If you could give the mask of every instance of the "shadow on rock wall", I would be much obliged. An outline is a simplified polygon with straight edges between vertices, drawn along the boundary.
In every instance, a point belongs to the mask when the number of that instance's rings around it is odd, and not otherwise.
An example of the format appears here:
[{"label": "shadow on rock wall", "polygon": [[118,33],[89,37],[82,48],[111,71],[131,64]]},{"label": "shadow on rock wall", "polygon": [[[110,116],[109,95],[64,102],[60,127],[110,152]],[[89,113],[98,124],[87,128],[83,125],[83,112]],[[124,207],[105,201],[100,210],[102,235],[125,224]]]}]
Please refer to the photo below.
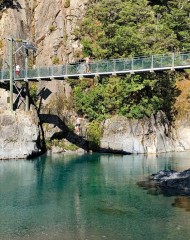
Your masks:
[{"label": "shadow on rock wall", "polygon": [[89,142],[82,137],[74,133],[59,117],[60,116],[49,114],[39,114],[40,121],[42,124],[45,123],[53,124],[54,125],[60,129],[60,132],[54,133],[50,140],[57,139],[61,139],[65,138],[66,139],[73,144],[74,144],[79,147],[85,149],[83,150],[89,151]]}]

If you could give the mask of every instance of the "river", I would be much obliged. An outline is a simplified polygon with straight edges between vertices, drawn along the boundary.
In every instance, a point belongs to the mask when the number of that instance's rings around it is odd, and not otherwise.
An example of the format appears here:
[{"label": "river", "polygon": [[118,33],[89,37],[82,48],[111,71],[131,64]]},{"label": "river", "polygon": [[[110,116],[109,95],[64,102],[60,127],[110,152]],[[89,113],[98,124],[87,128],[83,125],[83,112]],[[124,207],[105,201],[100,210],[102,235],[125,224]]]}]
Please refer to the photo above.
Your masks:
[{"label": "river", "polygon": [[18,160],[0,161],[0,239],[5,240],[55,240],[99,240],[103,239],[116,240],[163,240],[167,239],[178,240],[185,240],[190,239],[190,198],[182,196],[164,196],[138,186],[137,182],[144,180],[151,174],[163,169],[170,169],[181,171],[190,168],[190,152],[181,152],[147,156],[141,155],[120,155],[106,154],[62,155],[44,156],[31,160]]}]

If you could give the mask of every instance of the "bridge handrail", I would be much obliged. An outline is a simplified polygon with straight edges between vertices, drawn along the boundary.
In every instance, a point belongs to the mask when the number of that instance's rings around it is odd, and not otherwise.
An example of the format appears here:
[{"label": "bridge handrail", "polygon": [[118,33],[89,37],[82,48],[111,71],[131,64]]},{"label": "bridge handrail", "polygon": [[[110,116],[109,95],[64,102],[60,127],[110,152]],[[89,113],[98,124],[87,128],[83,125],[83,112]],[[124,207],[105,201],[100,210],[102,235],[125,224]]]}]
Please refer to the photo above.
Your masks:
[{"label": "bridge handrail", "polygon": [[[168,53],[161,54],[149,55],[141,56],[137,56],[126,58],[120,58],[114,59],[116,58],[110,59],[99,59],[95,61],[93,59],[90,63],[90,64],[99,63],[110,62],[115,61],[113,62],[118,61],[118,62],[122,61],[126,61],[128,60],[130,61],[134,59],[135,60],[140,59],[138,60],[143,59],[147,59],[152,57],[155,58],[153,57],[157,57],[161,56],[159,57],[173,56],[171,55],[177,56],[186,54],[190,54],[190,52],[175,52],[177,53],[172,52],[168,52]],[[63,65],[65,66],[69,66],[76,65],[85,64],[85,61],[81,62],[77,61],[79,62],[68,63],[70,64],[65,64]],[[49,66],[38,66],[38,68],[46,68],[55,66],[59,67],[64,66],[62,65],[53,65]]]},{"label": "bridge handrail", "polygon": [[[111,59],[104,59],[95,61],[93,60],[90,64],[90,68],[91,74],[108,73],[120,72],[141,71],[149,69],[150,70],[159,69],[172,68],[182,66],[190,65],[190,52],[179,52],[175,53],[169,52],[170,53],[136,57],[127,58]],[[75,75],[78,76],[86,74],[85,62],[77,62],[71,64],[61,65],[43,66],[45,67],[28,68],[27,73],[23,70],[21,70],[20,76],[16,77],[14,69],[13,71],[15,79],[32,78],[31,79],[37,78],[41,78],[58,76],[71,76]],[[5,69],[0,71],[0,76],[3,81],[9,79],[9,70]]]}]

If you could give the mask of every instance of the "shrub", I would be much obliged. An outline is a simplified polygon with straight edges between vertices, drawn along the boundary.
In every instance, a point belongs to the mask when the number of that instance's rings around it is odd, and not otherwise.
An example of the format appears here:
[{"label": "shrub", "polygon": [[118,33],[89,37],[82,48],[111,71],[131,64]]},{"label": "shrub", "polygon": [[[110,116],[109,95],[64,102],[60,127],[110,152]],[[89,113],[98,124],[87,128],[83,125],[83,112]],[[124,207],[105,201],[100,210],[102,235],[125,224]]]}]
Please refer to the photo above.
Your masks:
[{"label": "shrub", "polygon": [[65,0],[64,7],[66,8],[70,7],[70,0]]},{"label": "shrub", "polygon": [[52,32],[56,30],[55,26],[51,25],[49,27],[49,31]]},{"label": "shrub", "polygon": [[100,126],[100,123],[97,121],[93,121],[90,123],[89,124],[87,128],[87,136],[90,143],[90,149],[96,150],[99,149],[100,145],[100,141],[102,134],[102,130]]},{"label": "shrub", "polygon": [[46,147],[49,151],[52,147],[52,146],[56,146],[61,148],[65,150],[75,151],[79,148],[77,146],[73,144],[67,143],[63,140],[57,140],[59,139],[50,140],[49,138],[47,139],[46,140]]},{"label": "shrub", "polygon": [[0,49],[4,48],[3,47],[3,42],[1,38],[0,40]]},{"label": "shrub", "polygon": [[59,57],[58,56],[54,56],[53,61],[53,62],[54,65],[58,65],[59,63]]},{"label": "shrub", "polygon": [[34,82],[32,82],[31,81],[29,90],[30,96],[34,102],[35,103],[36,103],[38,98],[37,94],[38,88],[36,83]]}]

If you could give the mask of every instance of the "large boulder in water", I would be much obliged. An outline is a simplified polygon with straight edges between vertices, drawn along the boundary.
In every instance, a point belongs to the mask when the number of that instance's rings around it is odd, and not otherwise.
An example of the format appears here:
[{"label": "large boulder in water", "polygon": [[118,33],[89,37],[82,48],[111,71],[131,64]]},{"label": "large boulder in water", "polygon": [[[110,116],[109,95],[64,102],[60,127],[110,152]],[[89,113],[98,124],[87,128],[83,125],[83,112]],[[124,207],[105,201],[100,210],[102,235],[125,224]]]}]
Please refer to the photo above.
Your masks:
[{"label": "large boulder in water", "polygon": [[0,159],[18,159],[31,157],[39,153],[38,144],[40,134],[39,125],[39,120],[36,111],[27,111],[29,112],[18,110],[13,112],[6,110],[5,111],[1,110],[0,113]]}]

